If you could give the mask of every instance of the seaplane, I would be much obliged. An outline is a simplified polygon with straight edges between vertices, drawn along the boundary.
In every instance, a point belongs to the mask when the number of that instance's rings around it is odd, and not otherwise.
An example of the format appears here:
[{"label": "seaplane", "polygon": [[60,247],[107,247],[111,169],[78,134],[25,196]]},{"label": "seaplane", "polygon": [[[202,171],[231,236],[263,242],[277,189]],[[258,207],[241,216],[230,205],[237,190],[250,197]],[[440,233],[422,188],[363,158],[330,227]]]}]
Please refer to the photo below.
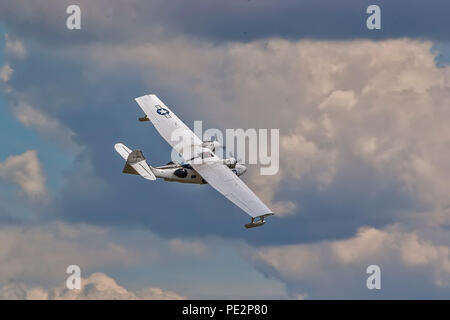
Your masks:
[{"label": "seaplane", "polygon": [[217,140],[203,141],[179,119],[173,111],[168,107],[154,94],[149,94],[134,99],[146,116],[138,118],[139,122],[151,122],[156,129],[182,159],[182,161],[172,161],[165,165],[154,167],[148,164],[141,150],[131,150],[122,143],[117,143],[114,147],[117,152],[126,162],[122,172],[126,174],[139,175],[148,180],[154,181],[159,177],[165,181],[198,184],[208,184],[219,192],[250,216],[251,222],[244,225],[246,229],[263,226],[266,222],[266,218],[274,214],[239,177],[245,173],[247,168],[233,157],[222,159],[214,153],[221,146]]}]

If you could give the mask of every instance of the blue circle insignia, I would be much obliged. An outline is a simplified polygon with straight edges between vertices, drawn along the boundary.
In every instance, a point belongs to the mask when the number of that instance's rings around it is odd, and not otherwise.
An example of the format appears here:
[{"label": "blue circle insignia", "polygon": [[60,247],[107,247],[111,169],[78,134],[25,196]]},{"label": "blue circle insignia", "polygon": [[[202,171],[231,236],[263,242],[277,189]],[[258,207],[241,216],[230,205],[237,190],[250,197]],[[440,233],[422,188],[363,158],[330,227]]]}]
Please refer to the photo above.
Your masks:
[{"label": "blue circle insignia", "polygon": [[157,111],[158,114],[163,115],[164,115],[164,116],[169,114],[170,113],[167,109],[163,108],[158,108]]}]

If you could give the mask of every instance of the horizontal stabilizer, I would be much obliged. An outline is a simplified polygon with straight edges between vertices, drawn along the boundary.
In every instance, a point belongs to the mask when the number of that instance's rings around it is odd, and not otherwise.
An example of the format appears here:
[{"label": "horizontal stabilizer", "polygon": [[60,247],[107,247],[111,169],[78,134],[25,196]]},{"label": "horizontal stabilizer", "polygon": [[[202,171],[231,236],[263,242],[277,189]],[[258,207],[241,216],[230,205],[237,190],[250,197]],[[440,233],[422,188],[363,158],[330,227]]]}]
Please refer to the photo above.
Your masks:
[{"label": "horizontal stabilizer", "polygon": [[150,166],[147,163],[141,151],[137,150],[132,151],[124,145],[120,143],[115,145],[115,150],[127,161],[123,170],[123,173],[140,175],[144,178],[148,180],[156,180],[156,178],[152,171]]},{"label": "horizontal stabilizer", "polygon": [[117,153],[119,153],[124,160],[127,161],[128,157],[132,151],[128,147],[121,143],[117,143],[114,147]]},{"label": "horizontal stabilizer", "polygon": [[129,163],[125,163],[125,165],[123,169],[122,173],[129,174],[139,175],[139,174]]}]

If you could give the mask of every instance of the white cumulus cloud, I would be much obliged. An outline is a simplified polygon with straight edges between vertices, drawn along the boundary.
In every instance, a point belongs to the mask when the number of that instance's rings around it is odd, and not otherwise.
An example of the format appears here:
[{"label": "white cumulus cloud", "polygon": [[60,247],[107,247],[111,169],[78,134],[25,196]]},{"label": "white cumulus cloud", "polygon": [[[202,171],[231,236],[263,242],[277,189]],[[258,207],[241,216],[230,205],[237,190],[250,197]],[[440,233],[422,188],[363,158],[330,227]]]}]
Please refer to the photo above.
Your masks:
[{"label": "white cumulus cloud", "polygon": [[17,184],[27,196],[33,199],[44,198],[47,194],[46,183],[46,179],[42,171],[42,166],[38,158],[37,152],[34,150],[30,150],[20,155],[11,156],[2,162],[0,162],[0,179]]},{"label": "white cumulus cloud", "polygon": [[[170,86],[182,96],[189,96],[198,113],[220,125],[230,127],[244,127],[255,126],[281,129],[280,177],[252,177],[250,183],[255,186],[266,184],[271,186],[270,192],[261,188],[263,196],[274,205],[277,201],[277,191],[285,180],[315,182],[320,190],[332,185],[346,183],[345,176],[339,174],[358,161],[382,179],[397,179],[400,187],[435,212],[432,218],[427,217],[427,223],[445,223],[449,218],[441,212],[450,205],[446,190],[450,189],[450,155],[447,147],[450,134],[448,123],[450,116],[450,67],[437,67],[431,42],[406,39],[378,41],[361,40],[351,41],[291,41],[280,39],[261,40],[248,43],[231,43],[212,45],[180,38],[130,46],[96,44],[84,53],[93,63],[93,68],[86,72],[88,78],[97,79],[98,74],[112,72],[118,65],[125,66],[142,77],[149,86],[156,82],[163,86]],[[296,210],[287,199],[280,205],[282,212]],[[105,51],[114,53],[105,57]]]},{"label": "white cumulus cloud", "polygon": [[88,277],[81,279],[81,288],[70,290],[65,285],[56,288],[46,289],[39,287],[30,287],[15,281],[11,281],[0,288],[0,299],[9,300],[25,299],[28,300],[134,300],[138,299],[151,300],[175,300],[184,299],[184,297],[172,291],[166,291],[159,288],[146,288],[133,292],[120,285],[112,278],[101,272],[95,272]]}]

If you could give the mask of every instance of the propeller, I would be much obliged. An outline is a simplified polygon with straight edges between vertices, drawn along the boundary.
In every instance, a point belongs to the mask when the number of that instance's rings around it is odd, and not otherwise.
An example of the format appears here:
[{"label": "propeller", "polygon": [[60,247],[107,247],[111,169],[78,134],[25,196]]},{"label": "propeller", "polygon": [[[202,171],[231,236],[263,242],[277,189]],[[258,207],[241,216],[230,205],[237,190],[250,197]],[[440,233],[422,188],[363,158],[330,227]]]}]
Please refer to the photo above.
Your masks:
[{"label": "propeller", "polygon": [[242,159],[240,158],[237,159],[234,157],[232,152],[229,152],[229,158],[225,159],[226,164],[229,165],[230,168],[235,168],[237,164],[242,165]]},{"label": "propeller", "polygon": [[242,158],[235,158],[233,153],[230,151],[229,154],[230,157],[236,160],[236,163],[242,164]]},{"label": "propeller", "polygon": [[237,159],[232,156],[234,155],[230,152],[229,151],[230,158],[224,160],[225,164],[238,176],[239,176],[243,174],[247,171],[247,167],[242,163],[242,159],[240,158]]}]

